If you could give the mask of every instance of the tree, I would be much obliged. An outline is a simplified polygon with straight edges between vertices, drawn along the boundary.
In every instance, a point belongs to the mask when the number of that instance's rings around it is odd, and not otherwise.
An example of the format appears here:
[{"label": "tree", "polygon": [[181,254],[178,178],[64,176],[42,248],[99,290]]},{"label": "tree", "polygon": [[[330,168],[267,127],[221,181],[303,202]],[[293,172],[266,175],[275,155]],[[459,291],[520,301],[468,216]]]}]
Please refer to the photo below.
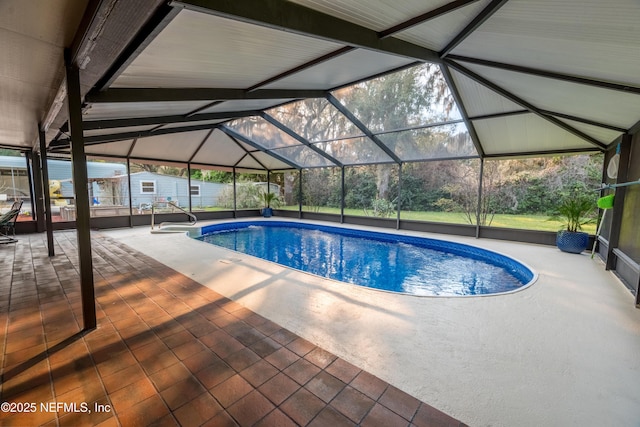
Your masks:
[{"label": "tree", "polygon": [[222,183],[229,183],[233,182],[233,173],[224,171],[214,170],[208,170],[192,169],[191,179],[200,181]]},{"label": "tree", "polygon": [[333,196],[336,192],[340,193],[340,170],[336,168],[319,168],[306,170],[303,174],[302,183],[302,198],[303,204],[310,207],[313,211],[317,212],[321,206],[327,206],[332,204],[330,201],[335,200]]},{"label": "tree", "polygon": [[[425,64],[406,69],[355,85],[337,92],[336,95],[340,100],[370,131],[377,132],[399,130],[424,124],[430,121],[430,117],[434,117],[441,121],[446,119],[454,104],[437,65]],[[402,151],[419,151],[422,143],[432,144],[434,139],[414,137],[406,131],[384,134],[384,144],[397,154]],[[376,173],[377,198],[388,199],[390,186],[388,170],[382,165],[378,165]],[[376,151],[380,149],[370,143],[370,149]],[[364,156],[365,152],[358,155]]]},{"label": "tree", "polygon": [[20,151],[9,149],[0,148],[0,156],[6,156],[17,157],[22,155],[20,152]]}]

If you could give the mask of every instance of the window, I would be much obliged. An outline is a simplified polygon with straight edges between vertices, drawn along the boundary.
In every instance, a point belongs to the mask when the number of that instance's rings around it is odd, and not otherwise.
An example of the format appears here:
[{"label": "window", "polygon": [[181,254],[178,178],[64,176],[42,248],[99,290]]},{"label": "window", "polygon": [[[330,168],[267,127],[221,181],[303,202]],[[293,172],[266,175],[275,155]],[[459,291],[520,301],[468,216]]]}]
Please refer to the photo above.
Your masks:
[{"label": "window", "polygon": [[190,194],[191,196],[200,197],[200,185],[191,185],[190,188]]},{"label": "window", "polygon": [[141,181],[140,184],[140,192],[143,194],[156,194],[156,181]]}]

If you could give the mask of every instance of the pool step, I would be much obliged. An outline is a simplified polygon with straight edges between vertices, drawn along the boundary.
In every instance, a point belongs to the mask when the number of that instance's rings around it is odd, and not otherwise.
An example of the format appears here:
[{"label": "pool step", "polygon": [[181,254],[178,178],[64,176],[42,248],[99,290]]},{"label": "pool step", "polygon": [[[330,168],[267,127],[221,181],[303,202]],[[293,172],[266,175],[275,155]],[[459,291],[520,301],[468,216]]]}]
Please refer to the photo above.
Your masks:
[{"label": "pool step", "polygon": [[192,231],[200,227],[195,227],[190,224],[162,224],[157,228],[151,229],[150,233],[154,234],[175,233],[182,233]]}]

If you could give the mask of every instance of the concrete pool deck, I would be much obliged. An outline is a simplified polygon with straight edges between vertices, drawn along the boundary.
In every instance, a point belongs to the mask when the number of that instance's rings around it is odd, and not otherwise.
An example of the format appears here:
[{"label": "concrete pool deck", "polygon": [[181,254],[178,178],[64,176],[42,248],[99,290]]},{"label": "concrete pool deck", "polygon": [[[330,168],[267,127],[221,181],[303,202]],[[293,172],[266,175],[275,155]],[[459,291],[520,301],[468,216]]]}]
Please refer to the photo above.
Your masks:
[{"label": "concrete pool deck", "polygon": [[428,236],[477,246],[510,255],[532,267],[539,275],[537,282],[525,290],[505,295],[477,297],[417,297],[387,293],[327,280],[191,239],[183,234],[150,234],[149,227],[101,231],[176,270],[423,401],[472,426],[599,426],[603,425],[636,426],[640,419],[640,311],[634,307],[634,298],[613,274],[604,270],[603,263],[587,254],[576,255],[563,253],[552,247],[509,242],[440,235]]}]

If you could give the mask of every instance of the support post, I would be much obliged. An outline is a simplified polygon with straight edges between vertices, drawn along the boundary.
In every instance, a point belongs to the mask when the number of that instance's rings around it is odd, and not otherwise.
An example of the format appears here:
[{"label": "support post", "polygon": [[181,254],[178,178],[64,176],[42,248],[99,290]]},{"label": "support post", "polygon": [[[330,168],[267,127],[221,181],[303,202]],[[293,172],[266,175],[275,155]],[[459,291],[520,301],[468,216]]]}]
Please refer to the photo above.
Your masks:
[{"label": "support post", "polygon": [[[34,157],[36,155],[33,151],[31,152],[26,152],[25,155],[27,174],[29,184],[30,194],[30,202],[32,207],[31,214],[32,220],[35,220],[36,216],[37,205],[36,200],[37,200],[36,189],[36,175],[39,176],[39,172],[40,171],[36,172],[37,168],[33,169]],[[36,222],[36,228],[39,226]]]},{"label": "support post", "polygon": [[237,184],[236,173],[236,169],[234,166],[233,171],[233,210],[234,208],[233,214],[233,218],[237,218]]},{"label": "support post", "polygon": [[[189,212],[192,212],[192,203],[191,184],[191,162],[187,163],[188,184],[188,193],[187,191],[188,197],[188,208]],[[202,188],[201,191],[203,190]]]},{"label": "support post", "polygon": [[345,168],[343,165],[341,168],[341,202],[340,206],[341,210],[340,217],[340,223],[344,223],[344,219],[345,197]]},{"label": "support post", "polygon": [[49,257],[55,256],[51,209],[51,199],[49,189],[49,180],[47,156],[46,145],[46,141],[44,129],[40,125],[39,130],[39,139],[40,157],[41,178],[44,200],[45,228],[46,228],[48,252]]},{"label": "support post", "polygon": [[402,191],[402,181],[403,167],[403,163],[399,163],[398,180],[398,186],[397,207],[397,212],[396,229],[399,230],[400,228],[401,201]]},{"label": "support post", "polygon": [[[609,242],[606,263],[606,270],[610,270],[615,269],[615,255],[613,250],[618,247],[624,206],[624,200],[627,188],[625,187],[615,187],[614,204],[612,214],[612,220],[610,230]],[[620,154],[620,159],[617,177],[617,182],[626,182],[628,179],[628,169],[631,152],[632,136],[626,133],[622,138]]]},{"label": "support post", "polygon": [[80,87],[79,70],[78,65],[70,62],[70,50],[65,50],[65,60],[71,142],[72,174],[75,194],[77,243],[79,258],[79,266],[83,321],[83,330],[87,331],[95,328],[97,324],[96,317],[95,294],[92,261],[90,226],[90,215],[87,166],[84,145],[82,115],[82,104]]},{"label": "support post", "polygon": [[36,232],[40,233],[45,231],[45,225],[43,185],[41,163],[40,155],[37,151],[33,150],[31,156],[33,180],[32,189],[32,195],[36,224]]},{"label": "support post", "polygon": [[130,160],[128,156],[126,160],[127,180],[128,195],[129,209],[129,224],[130,228],[133,228],[133,217],[132,194],[131,179],[130,164]]},{"label": "support post", "polygon": [[302,219],[303,196],[303,172],[301,168],[299,171],[299,186],[299,213],[298,211],[299,216],[298,219]]},{"label": "support post", "polygon": [[482,208],[483,188],[484,163],[484,158],[480,157],[480,163],[479,180],[477,201],[476,222],[476,239],[480,238],[480,221]]},{"label": "support post", "polygon": [[269,194],[270,190],[270,170],[267,170],[267,191]]}]

